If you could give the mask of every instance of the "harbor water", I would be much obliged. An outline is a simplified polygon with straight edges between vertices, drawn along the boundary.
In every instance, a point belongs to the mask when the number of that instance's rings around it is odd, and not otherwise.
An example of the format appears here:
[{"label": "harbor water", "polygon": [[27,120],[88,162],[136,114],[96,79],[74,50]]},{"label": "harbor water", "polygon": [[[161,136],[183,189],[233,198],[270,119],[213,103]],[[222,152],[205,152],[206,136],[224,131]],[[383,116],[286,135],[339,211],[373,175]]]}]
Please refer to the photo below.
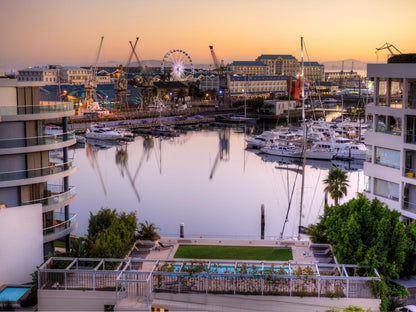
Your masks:
[{"label": "harbor water", "polygon": [[[72,234],[79,236],[87,235],[90,213],[95,214],[102,208],[115,209],[119,212],[136,212],[139,222],[147,221],[156,225],[161,236],[179,236],[180,223],[184,223],[184,237],[212,237],[260,239],[261,230],[261,206],[264,205],[265,218],[264,239],[276,239],[281,237],[284,223],[285,227],[283,237],[297,237],[299,222],[302,166],[289,158],[280,158],[260,153],[259,151],[246,149],[245,138],[245,130],[240,128],[208,128],[200,131],[189,131],[177,137],[165,139],[136,137],[134,141],[120,146],[109,146],[103,143],[91,145],[87,143],[85,148],[70,149],[69,156],[74,159],[78,171],[70,178],[70,184],[76,186],[77,200],[71,204],[71,212],[77,214],[78,227]],[[341,204],[353,197],[364,188],[363,162],[355,163],[340,161],[308,161],[305,171],[305,181],[302,217],[302,226],[306,226],[317,221],[323,210],[325,198],[323,181],[326,177],[330,168],[338,166],[347,171],[350,182],[347,196],[341,200]],[[332,204],[332,199],[328,197],[328,203]]]}]

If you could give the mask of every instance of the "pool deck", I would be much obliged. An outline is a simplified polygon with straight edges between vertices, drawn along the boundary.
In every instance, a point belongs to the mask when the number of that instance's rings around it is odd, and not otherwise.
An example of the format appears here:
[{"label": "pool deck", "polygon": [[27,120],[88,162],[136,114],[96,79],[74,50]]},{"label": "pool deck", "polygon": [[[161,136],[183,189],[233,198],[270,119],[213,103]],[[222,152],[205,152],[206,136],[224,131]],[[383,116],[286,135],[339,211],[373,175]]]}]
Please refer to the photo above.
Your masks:
[{"label": "pool deck", "polygon": [[[303,237],[302,240],[289,239],[275,240],[258,240],[236,239],[219,239],[197,238],[178,238],[164,237],[159,240],[165,247],[156,248],[150,251],[146,258],[149,260],[161,260],[172,259],[177,249],[181,244],[198,245],[238,246],[269,247],[289,247],[292,249],[293,259],[289,262],[294,263],[316,263],[317,259],[313,256],[313,252],[309,248],[311,243],[307,238]],[[145,266],[144,264],[143,270],[146,270]],[[154,264],[148,263],[149,266]],[[209,259],[213,261],[217,259]]]}]

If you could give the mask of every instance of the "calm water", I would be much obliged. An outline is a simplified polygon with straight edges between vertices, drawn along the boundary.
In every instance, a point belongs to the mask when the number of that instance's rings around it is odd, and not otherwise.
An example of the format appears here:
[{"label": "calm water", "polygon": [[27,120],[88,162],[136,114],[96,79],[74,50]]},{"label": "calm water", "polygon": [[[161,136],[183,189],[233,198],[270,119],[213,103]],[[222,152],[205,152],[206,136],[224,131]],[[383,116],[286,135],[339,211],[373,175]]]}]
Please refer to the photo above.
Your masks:
[{"label": "calm water", "polygon": [[[89,146],[69,151],[69,157],[73,156],[78,170],[70,179],[70,184],[76,186],[78,198],[71,206],[71,212],[78,213],[78,228],[73,234],[86,236],[90,212],[95,214],[103,207],[129,212],[135,211],[140,222],[149,221],[159,227],[162,236],[179,236],[180,223],[185,223],[185,237],[207,237],[260,238],[261,204],[265,205],[266,224],[265,229],[266,238],[279,238],[289,207],[288,221],[285,228],[284,237],[293,237],[297,235],[299,218],[301,175],[298,165],[291,163],[289,159],[268,156],[257,151],[245,149],[244,130],[238,129],[210,129],[200,131],[188,132],[176,138],[166,139],[155,138],[146,140],[142,137],[136,137],[135,141],[124,146],[99,149]],[[324,196],[322,180],[327,176],[329,168],[337,165],[349,168],[350,187],[346,198],[342,202],[353,197],[357,191],[362,191],[364,184],[364,177],[361,163],[313,161],[306,166],[306,173],[302,225],[306,225],[316,222],[323,210]],[[228,139],[228,148],[225,139],[220,149],[220,138]],[[292,196],[290,208],[289,201]]]}]

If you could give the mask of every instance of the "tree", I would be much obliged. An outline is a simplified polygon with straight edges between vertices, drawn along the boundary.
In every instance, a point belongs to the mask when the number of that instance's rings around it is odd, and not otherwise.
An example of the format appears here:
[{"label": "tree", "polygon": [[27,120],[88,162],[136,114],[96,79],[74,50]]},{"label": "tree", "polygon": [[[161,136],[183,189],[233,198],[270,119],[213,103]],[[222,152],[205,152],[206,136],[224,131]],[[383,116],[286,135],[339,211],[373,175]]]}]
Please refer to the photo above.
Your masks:
[{"label": "tree", "polygon": [[330,243],[339,263],[356,264],[364,268],[369,268],[369,272],[374,272],[375,268],[382,277],[381,282],[374,283],[373,288],[376,294],[382,298],[381,312],[391,308],[395,298],[404,296],[407,292],[403,287],[395,285],[392,280],[416,273],[416,266],[414,262],[416,241],[416,226],[411,223],[406,226],[404,222],[400,220],[400,213],[395,210],[391,210],[376,198],[370,202],[364,195],[358,193],[358,198],[351,200],[344,204],[335,206],[326,206],[323,215],[317,225],[308,226],[307,233],[312,233],[311,240],[316,243],[318,239]]},{"label": "tree", "polygon": [[341,170],[341,169],[337,167],[332,169],[328,172],[328,177],[324,180],[324,184],[326,184],[325,191],[329,193],[331,197],[334,201],[336,206],[338,205],[339,199],[340,199],[345,195],[347,195],[347,188],[349,185],[349,181],[346,173]]},{"label": "tree", "polygon": [[88,252],[90,257],[97,258],[123,258],[129,250],[136,239],[137,223],[137,218],[134,212],[127,214],[123,211],[120,215],[116,210],[104,209],[102,208],[95,216],[90,214],[88,233],[88,241],[89,245]]},{"label": "tree", "polygon": [[144,240],[152,240],[152,241],[160,239],[160,235],[156,232],[157,229],[161,229],[157,227],[152,223],[149,224],[148,221],[145,221],[145,223],[140,223],[140,230],[138,231],[139,237],[139,239]]}]

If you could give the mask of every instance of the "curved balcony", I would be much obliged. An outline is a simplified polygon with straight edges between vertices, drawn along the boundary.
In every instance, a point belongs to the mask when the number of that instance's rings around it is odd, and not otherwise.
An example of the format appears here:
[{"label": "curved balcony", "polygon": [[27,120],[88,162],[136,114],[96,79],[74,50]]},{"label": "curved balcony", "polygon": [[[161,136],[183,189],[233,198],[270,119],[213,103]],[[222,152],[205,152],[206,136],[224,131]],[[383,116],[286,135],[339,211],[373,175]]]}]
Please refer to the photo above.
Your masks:
[{"label": "curved balcony", "polygon": [[0,121],[15,121],[36,120],[43,119],[56,118],[68,116],[71,116],[75,114],[73,102],[40,102],[44,104],[39,105],[25,106],[8,106],[0,107]]},{"label": "curved balcony", "polygon": [[52,135],[34,137],[26,138],[4,139],[0,139],[0,155],[12,154],[27,153],[47,150],[58,149],[70,146],[76,143],[75,132],[66,132],[68,133],[63,133]]},{"label": "curved balcony", "polygon": [[64,191],[64,185],[47,185],[46,193],[51,195],[50,196],[35,200],[27,201],[22,203],[22,205],[30,205],[38,203],[42,203],[42,209],[43,213],[55,210],[63,207],[75,201],[77,196],[75,191],[75,187],[71,187],[68,191]]},{"label": "curved balcony", "polygon": [[69,234],[74,230],[76,229],[78,225],[76,221],[76,214],[70,214],[70,219],[66,221],[64,219],[64,215],[61,213],[55,213],[54,225],[43,229],[43,242],[45,243],[56,240]]},{"label": "curved balcony", "polygon": [[69,162],[56,164],[51,162],[49,166],[41,168],[26,170],[6,172],[0,172],[0,188],[5,187],[9,187],[14,186],[31,184],[40,183],[62,178],[68,176],[72,174],[76,171],[76,167],[73,165],[72,161]]}]

